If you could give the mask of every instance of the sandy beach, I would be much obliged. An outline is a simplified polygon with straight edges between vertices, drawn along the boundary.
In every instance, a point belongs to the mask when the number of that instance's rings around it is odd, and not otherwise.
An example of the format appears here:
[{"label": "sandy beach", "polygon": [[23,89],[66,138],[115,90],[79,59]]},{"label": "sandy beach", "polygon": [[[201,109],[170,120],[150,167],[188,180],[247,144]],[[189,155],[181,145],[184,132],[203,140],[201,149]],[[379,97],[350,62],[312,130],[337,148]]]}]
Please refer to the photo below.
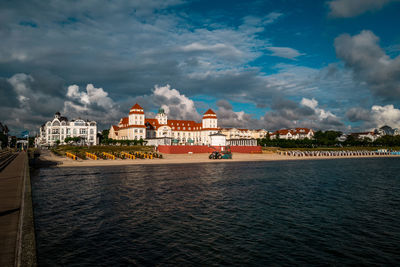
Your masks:
[{"label": "sandy beach", "polygon": [[208,154],[163,154],[163,159],[138,159],[132,160],[128,159],[122,160],[123,159],[109,160],[93,160],[89,159],[85,160],[77,159],[79,160],[73,160],[69,158],[57,156],[49,151],[41,151],[40,160],[46,162],[53,162],[55,167],[73,167],[104,166],[134,165],[147,164],[173,164],[208,163],[214,163],[245,162],[268,161],[297,160],[323,160],[334,159],[357,158],[365,158],[400,157],[395,155],[385,155],[379,156],[375,155],[363,156],[333,156],[299,157],[279,155],[275,153],[251,154],[233,153],[233,159],[229,159],[211,160],[208,158]]}]

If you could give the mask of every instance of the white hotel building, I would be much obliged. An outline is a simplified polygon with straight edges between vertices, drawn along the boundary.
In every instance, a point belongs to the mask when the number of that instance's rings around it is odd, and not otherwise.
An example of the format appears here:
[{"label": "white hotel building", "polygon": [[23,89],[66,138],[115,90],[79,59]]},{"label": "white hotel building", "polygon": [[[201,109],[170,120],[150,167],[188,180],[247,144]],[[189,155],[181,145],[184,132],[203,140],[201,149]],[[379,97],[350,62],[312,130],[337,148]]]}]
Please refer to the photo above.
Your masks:
[{"label": "white hotel building", "polygon": [[97,123],[94,121],[85,121],[81,119],[73,120],[69,121],[66,117],[61,116],[58,111],[54,116],[53,120],[47,122],[40,127],[40,131],[39,135],[35,140],[35,146],[51,146],[56,144],[59,139],[60,144],[65,144],[64,140],[68,137],[80,137],[82,144],[89,145],[96,145],[97,143],[96,137],[97,131]]},{"label": "white hotel building", "polygon": [[154,145],[161,144],[161,140],[169,139],[172,144],[211,145],[211,140],[210,135],[215,134],[220,130],[218,127],[217,115],[210,109],[204,113],[201,123],[189,120],[172,120],[168,119],[167,115],[162,108],[160,108],[155,118],[146,118],[143,109],[139,104],[135,104],[130,110],[128,117],[121,118],[118,125],[112,125],[108,137],[117,140],[135,140],[146,139],[149,145],[154,144]]}]

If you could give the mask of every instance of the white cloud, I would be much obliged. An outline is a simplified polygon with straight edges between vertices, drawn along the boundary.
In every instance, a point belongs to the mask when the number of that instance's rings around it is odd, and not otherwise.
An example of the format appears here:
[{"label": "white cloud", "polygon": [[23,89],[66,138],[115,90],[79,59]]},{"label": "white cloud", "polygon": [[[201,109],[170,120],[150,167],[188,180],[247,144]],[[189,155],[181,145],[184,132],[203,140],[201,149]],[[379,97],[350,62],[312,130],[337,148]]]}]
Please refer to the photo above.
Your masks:
[{"label": "white cloud", "polygon": [[29,75],[27,75],[23,73],[18,73],[9,78],[8,81],[13,87],[14,90],[17,95],[17,98],[21,106],[25,108],[29,108],[29,104],[27,103],[33,95],[33,93],[31,89],[29,84],[35,80]]},{"label": "white cloud", "polygon": [[390,126],[399,128],[400,126],[400,109],[396,109],[393,105],[389,105],[383,106],[374,105],[371,109],[372,116],[377,126],[390,125]]},{"label": "white cloud", "polygon": [[390,105],[381,106],[379,105],[373,105],[370,110],[362,108],[353,108],[349,110],[346,114],[349,120],[353,122],[362,122],[362,128],[372,130],[372,129],[381,127],[386,125],[390,126],[394,128],[400,128],[400,109],[395,108],[391,103]]},{"label": "white cloud", "polygon": [[110,97],[108,97],[108,93],[103,90],[103,88],[95,88],[92,84],[88,84],[86,87],[86,92],[82,91],[79,90],[79,86],[75,85],[73,85],[69,86],[67,92],[66,97],[79,102],[83,105],[87,107],[88,105],[95,104],[106,109],[110,109],[114,107],[116,105]]},{"label": "white cloud", "polygon": [[201,116],[196,110],[194,101],[190,99],[183,94],[181,94],[177,89],[171,89],[170,85],[162,86],[158,86],[156,85],[152,95],[150,97],[154,99],[158,104],[159,102],[166,112],[168,114],[172,116],[169,118],[182,119],[189,119],[200,120]]},{"label": "white cloud", "polygon": [[275,56],[290,59],[294,60],[298,57],[302,55],[306,55],[304,53],[300,53],[298,50],[288,47],[268,47],[265,49],[267,49],[272,52],[274,52],[270,55]]},{"label": "white cloud", "polygon": [[118,119],[124,114],[119,111],[120,107],[114,102],[102,88],[96,88],[91,84],[87,84],[86,91],[82,90],[76,85],[69,85],[67,91],[65,98],[62,114],[71,119],[80,117],[81,118],[97,121],[100,125],[107,128],[110,124],[115,124]]},{"label": "white cloud", "polygon": [[332,113],[329,111],[323,110],[325,109],[318,108],[318,101],[313,98],[313,99],[302,98],[301,103],[301,105],[308,107],[314,110],[316,115],[317,115],[319,120],[323,120],[331,117],[332,118],[336,118],[336,116]]}]

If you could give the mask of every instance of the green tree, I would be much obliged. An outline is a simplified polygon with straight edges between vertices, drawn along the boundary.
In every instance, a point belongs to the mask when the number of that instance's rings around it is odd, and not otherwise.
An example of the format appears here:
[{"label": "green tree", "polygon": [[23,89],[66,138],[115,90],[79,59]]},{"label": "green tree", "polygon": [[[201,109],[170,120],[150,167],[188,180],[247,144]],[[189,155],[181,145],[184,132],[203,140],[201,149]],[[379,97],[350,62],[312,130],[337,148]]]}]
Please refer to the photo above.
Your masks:
[{"label": "green tree", "polygon": [[107,144],[111,143],[110,140],[113,140],[109,138],[109,130],[105,129],[107,130],[103,130],[101,135],[101,139],[100,143],[105,144]]}]

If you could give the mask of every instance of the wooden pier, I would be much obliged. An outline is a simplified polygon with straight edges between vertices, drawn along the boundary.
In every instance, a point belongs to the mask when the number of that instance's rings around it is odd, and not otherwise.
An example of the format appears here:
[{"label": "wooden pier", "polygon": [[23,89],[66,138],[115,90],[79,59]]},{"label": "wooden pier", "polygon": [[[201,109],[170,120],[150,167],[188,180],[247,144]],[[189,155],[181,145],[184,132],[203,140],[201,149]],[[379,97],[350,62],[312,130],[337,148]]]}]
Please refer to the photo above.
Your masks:
[{"label": "wooden pier", "polygon": [[32,205],[28,157],[26,152],[21,152],[12,156],[14,156],[0,172],[0,266],[8,267],[9,266],[36,266],[36,255]]}]

